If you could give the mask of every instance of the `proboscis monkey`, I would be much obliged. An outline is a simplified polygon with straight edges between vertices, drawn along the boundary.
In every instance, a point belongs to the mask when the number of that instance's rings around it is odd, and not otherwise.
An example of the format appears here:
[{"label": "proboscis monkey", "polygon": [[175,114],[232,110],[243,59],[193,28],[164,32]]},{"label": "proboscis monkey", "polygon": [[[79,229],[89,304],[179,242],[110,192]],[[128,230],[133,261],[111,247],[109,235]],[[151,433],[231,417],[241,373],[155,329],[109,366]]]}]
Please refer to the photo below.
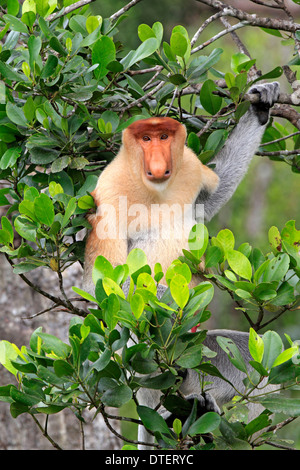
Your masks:
[{"label": "proboscis monkey", "polygon": [[[125,263],[129,251],[136,247],[143,249],[151,266],[159,262],[165,270],[182,252],[187,243],[186,237],[189,231],[184,229],[180,215],[199,205],[204,205],[204,220],[209,221],[231,197],[247,170],[250,162],[260,143],[269,118],[269,109],[277,99],[279,94],[279,84],[275,83],[254,86],[248,91],[259,95],[259,103],[251,106],[247,112],[240,120],[221,150],[213,160],[214,170],[203,165],[192,151],[185,146],[186,132],[184,125],[170,118],[151,118],[135,122],[123,132],[123,144],[119,153],[100,175],[93,197],[97,206],[97,213],[89,218],[92,228],[87,241],[86,248],[84,282],[86,290],[93,291],[92,272],[94,261],[98,255],[104,255],[113,265]],[[204,409],[219,412],[220,407],[231,400],[236,394],[236,389],[243,391],[245,374],[233,367],[226,354],[219,347],[216,341],[217,336],[223,335],[235,342],[246,362],[250,360],[248,348],[248,334],[230,330],[213,330],[208,332],[204,344],[219,354],[211,361],[218,369],[234,386],[216,377],[207,376],[206,380],[211,383],[209,393],[203,394],[200,386],[198,372],[193,369],[187,369],[180,390],[187,399],[197,398]],[[140,404],[156,408],[160,402],[160,390],[142,390],[138,398]],[[139,445],[139,449],[149,449],[154,437],[148,433],[144,427],[140,425],[138,440],[149,445]],[[252,404],[250,408],[250,420],[258,415],[263,408],[259,405]],[[161,236],[161,229],[167,230],[167,237]],[[158,204],[161,210],[151,212],[151,208],[157,209]],[[160,285],[160,294],[165,289]],[[170,213],[179,216],[171,218]],[[193,216],[189,221],[193,226]],[[168,413],[161,412],[167,417]]]},{"label": "proboscis monkey", "polygon": [[100,175],[97,185],[92,194],[97,207],[97,212],[89,218],[92,228],[86,243],[84,283],[86,290],[93,291],[92,270],[96,256],[103,255],[114,265],[125,263],[128,254],[133,248],[138,247],[144,250],[149,264],[153,267],[156,262],[161,263],[164,273],[172,261],[182,254],[182,249],[187,247],[187,235],[204,208],[204,220],[209,221],[231,197],[246,172],[252,158],[259,145],[269,117],[269,109],[279,96],[279,84],[275,83],[254,86],[249,92],[259,94],[260,100],[258,104],[252,105],[233,131],[222,149],[212,162],[215,166],[213,170],[202,164],[195,154],[185,145],[186,130],[184,125],[168,117],[156,117],[135,122],[123,131],[122,146],[119,153]]}]

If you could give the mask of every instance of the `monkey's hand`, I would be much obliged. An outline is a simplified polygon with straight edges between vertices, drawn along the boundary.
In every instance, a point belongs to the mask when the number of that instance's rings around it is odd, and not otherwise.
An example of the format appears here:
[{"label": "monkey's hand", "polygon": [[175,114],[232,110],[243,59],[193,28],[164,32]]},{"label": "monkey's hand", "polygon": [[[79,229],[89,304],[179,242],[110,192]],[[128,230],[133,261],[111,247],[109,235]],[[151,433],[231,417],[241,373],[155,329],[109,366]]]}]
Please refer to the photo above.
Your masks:
[{"label": "monkey's hand", "polygon": [[221,414],[221,411],[214,398],[209,392],[204,392],[200,395],[196,394],[192,394],[188,396],[184,397],[189,401],[194,401],[192,400],[197,399],[198,402],[197,407],[197,417],[201,416],[207,412],[211,411],[216,413]]},{"label": "monkey's hand", "polygon": [[250,94],[259,94],[259,102],[252,105],[252,109],[256,114],[260,124],[264,125],[268,122],[269,116],[269,111],[276,101],[280,93],[280,86],[278,82],[269,83],[256,85],[255,85],[250,88],[248,92]]}]

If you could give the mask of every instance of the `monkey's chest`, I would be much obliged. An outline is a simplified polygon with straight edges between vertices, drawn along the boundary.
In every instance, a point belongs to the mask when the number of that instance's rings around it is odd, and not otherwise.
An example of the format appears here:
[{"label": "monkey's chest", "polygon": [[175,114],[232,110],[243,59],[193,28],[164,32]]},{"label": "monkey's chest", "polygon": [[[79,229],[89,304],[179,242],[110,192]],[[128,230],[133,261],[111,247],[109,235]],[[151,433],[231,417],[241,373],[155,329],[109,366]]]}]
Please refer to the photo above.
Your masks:
[{"label": "monkey's chest", "polygon": [[152,267],[156,263],[160,263],[165,271],[172,262],[182,254],[182,249],[188,248],[188,238],[191,229],[196,222],[196,217],[195,208],[191,206],[185,207],[179,204],[175,204],[169,205],[165,204],[163,208],[162,205],[151,205],[151,214],[145,214],[137,213],[136,217],[132,217],[127,226],[127,230],[128,252],[135,248],[139,248],[143,250],[147,257],[148,262]]}]

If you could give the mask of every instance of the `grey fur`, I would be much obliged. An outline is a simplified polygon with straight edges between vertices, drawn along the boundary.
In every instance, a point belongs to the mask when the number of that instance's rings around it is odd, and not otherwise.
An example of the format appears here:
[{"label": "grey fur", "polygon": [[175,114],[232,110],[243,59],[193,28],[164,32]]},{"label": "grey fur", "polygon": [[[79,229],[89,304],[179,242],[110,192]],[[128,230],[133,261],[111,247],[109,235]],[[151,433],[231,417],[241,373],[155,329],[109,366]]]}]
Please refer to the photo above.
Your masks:
[{"label": "grey fur", "polygon": [[224,146],[211,163],[215,165],[214,170],[218,175],[220,179],[219,185],[217,189],[213,194],[209,194],[205,191],[200,193],[196,200],[196,204],[204,204],[205,220],[209,221],[231,197],[247,171],[253,156],[258,148],[267,124],[266,121],[262,126],[261,121],[265,121],[265,113],[269,117],[269,109],[278,98],[280,90],[278,82],[261,85],[256,85],[249,90],[249,93],[258,93],[260,96],[260,105],[252,105],[248,111],[240,120],[238,124],[227,140]]},{"label": "grey fur", "polygon": [[[217,352],[217,357],[210,359],[211,363],[216,366],[220,373],[232,383],[234,387],[229,384],[220,378],[209,375],[205,376],[205,380],[213,383],[208,387],[208,391],[203,394],[200,383],[198,373],[193,369],[188,369],[187,374],[179,390],[188,400],[196,398],[205,411],[213,411],[219,413],[222,406],[232,400],[237,393],[236,390],[242,393],[246,390],[243,381],[247,374],[240,371],[233,366],[228,358],[227,354],[221,349],[216,340],[217,336],[222,336],[232,339],[239,349],[246,363],[251,359],[248,348],[249,333],[230,330],[212,330],[207,332],[207,336],[204,343],[211,350]],[[158,404],[161,392],[157,390],[142,389],[138,395],[139,403],[154,409]],[[139,426],[138,435],[138,441],[150,444],[154,442],[153,438],[143,426]],[[248,420],[252,420],[262,412],[264,408],[259,404],[250,403],[248,406],[249,411]],[[170,413],[161,407],[159,411],[166,420],[171,414]],[[268,385],[264,388],[264,392],[274,391],[277,386]],[[149,449],[149,445],[139,445],[139,450],[144,450]],[[253,390],[251,397],[262,392],[259,390]]]}]

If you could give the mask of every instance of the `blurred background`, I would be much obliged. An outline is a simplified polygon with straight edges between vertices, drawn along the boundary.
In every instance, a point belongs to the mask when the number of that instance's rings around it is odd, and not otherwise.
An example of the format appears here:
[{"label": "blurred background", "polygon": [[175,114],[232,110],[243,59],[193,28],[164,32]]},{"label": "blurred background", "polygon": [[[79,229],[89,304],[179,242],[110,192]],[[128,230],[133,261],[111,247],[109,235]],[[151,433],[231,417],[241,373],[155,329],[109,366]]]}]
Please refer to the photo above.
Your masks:
[{"label": "blurred background", "polygon": [[[236,238],[236,247],[246,241],[265,252],[269,251],[268,230],[273,225],[281,229],[288,220],[296,220],[296,227],[300,230],[300,175],[293,173],[288,165],[257,156],[253,160],[248,173],[233,197],[207,227],[212,235],[224,228],[232,230]],[[6,260],[0,257],[0,278],[2,289],[0,293],[0,305],[1,311],[0,338],[15,342],[19,347],[28,342],[32,331],[40,325],[44,325],[44,331],[57,335],[62,338],[63,331],[67,332],[70,317],[64,312],[47,314],[28,320],[23,318],[48,306],[47,301],[24,284],[14,275]],[[137,32],[138,24],[145,23],[151,26],[154,22],[159,21],[163,24],[165,39],[169,40],[173,27],[179,24],[185,26],[191,38],[204,20],[212,14],[211,10],[195,0],[145,0],[127,12],[128,18],[120,27],[118,38],[128,50],[138,47],[140,43]],[[36,425],[29,418],[22,415],[15,420],[11,418],[8,405],[0,402],[0,449],[51,449],[51,445],[37,430]],[[282,39],[265,33],[258,28],[247,27],[237,33],[247,47],[252,57],[257,59],[257,68],[266,73],[276,66],[285,64],[291,60],[292,48],[284,43]],[[235,309],[229,296],[221,295],[216,289],[216,295],[210,307],[212,314],[212,327],[248,330],[249,326],[244,320],[242,314]],[[78,424],[72,415],[67,413],[52,417],[49,432],[65,449],[79,449],[81,444]],[[107,431],[100,420],[92,421],[87,415],[86,438],[86,449],[118,449],[121,443]],[[203,50],[206,56],[215,48],[220,46],[224,51],[218,70],[229,71],[231,56],[238,51],[229,34]],[[290,312],[281,317],[273,328],[281,334],[287,333],[295,340],[300,337],[300,324],[296,312]],[[97,0],[91,8],[93,14],[98,14],[106,18],[127,4],[128,0]],[[259,13],[266,16],[277,12],[262,7],[248,0],[238,0],[229,2],[252,13]],[[51,273],[44,272],[42,277],[37,269],[31,275],[34,283],[40,282],[45,289],[55,293],[55,283]],[[81,285],[81,271],[78,265],[67,272],[68,277],[65,281],[70,294],[72,285]],[[222,24],[215,22],[206,29],[197,44],[199,44],[225,28]],[[281,432],[295,439],[296,448],[300,448],[300,433],[297,429],[297,420],[292,432],[291,427]],[[296,18],[300,21],[300,6],[289,0],[287,3]],[[1,384],[8,383],[13,379],[0,365]],[[284,91],[291,92],[285,79],[281,77],[280,82]],[[129,427],[122,431],[134,438],[136,430]]]}]

